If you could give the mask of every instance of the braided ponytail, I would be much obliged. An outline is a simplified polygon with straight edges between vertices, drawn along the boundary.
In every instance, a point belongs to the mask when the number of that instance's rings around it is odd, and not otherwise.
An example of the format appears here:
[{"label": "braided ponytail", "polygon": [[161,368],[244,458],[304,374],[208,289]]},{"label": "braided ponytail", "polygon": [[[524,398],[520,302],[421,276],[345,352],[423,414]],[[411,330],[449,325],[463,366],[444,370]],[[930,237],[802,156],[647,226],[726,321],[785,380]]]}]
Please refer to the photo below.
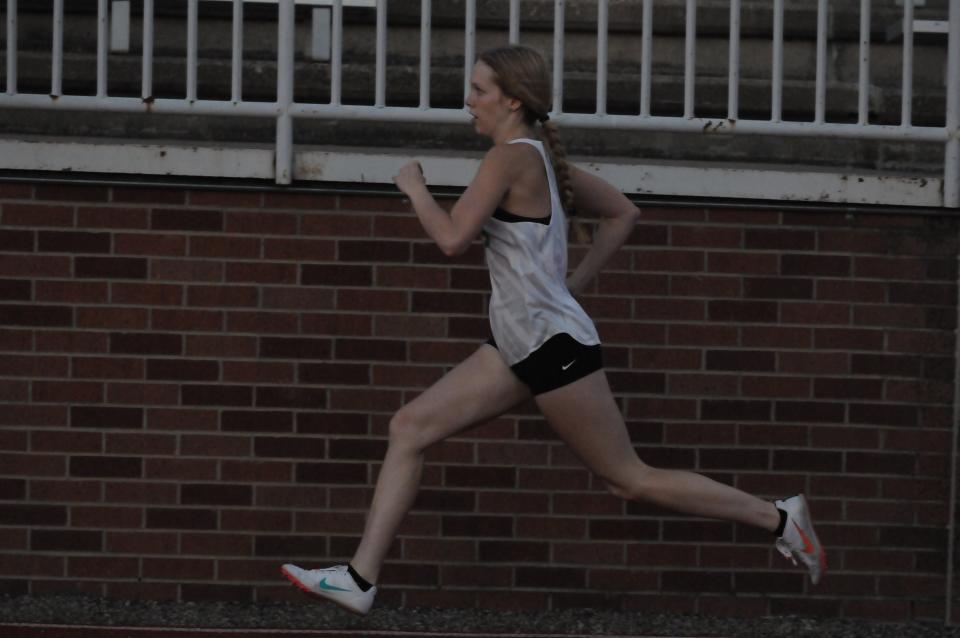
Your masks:
[{"label": "braided ponytail", "polygon": [[574,198],[566,152],[555,123],[549,121],[548,113],[551,109],[551,78],[544,59],[535,49],[517,45],[511,45],[488,50],[480,54],[479,59],[494,71],[497,83],[504,93],[522,102],[525,122],[532,127],[538,120],[541,124],[542,136],[547,145],[565,213],[571,218],[571,229],[574,240],[578,243],[591,243],[590,235],[583,223],[575,218]]},{"label": "braided ponytail", "polygon": [[551,160],[556,177],[563,207],[570,220],[572,234],[576,243],[591,243],[591,235],[581,220],[574,218],[576,211],[574,204],[574,196],[566,154],[565,148],[560,137],[558,126],[547,118],[541,121],[542,135],[549,148]]}]

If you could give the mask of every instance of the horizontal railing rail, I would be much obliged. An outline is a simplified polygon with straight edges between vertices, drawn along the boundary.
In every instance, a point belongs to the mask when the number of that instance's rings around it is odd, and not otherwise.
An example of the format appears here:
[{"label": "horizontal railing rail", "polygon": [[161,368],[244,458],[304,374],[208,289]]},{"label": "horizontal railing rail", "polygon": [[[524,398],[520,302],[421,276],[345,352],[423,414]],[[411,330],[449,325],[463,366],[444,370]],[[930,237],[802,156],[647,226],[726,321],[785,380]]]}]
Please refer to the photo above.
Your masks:
[{"label": "horizontal railing rail", "polygon": [[[243,9],[252,0],[233,0],[231,100],[198,99],[198,6],[214,0],[187,0],[185,98],[155,98],[153,82],[154,0],[142,0],[142,88],[140,97],[108,96],[107,73],[110,9],[108,0],[98,0],[96,94],[91,96],[63,94],[63,0],[54,0],[52,12],[51,86],[48,94],[18,92],[17,0],[6,0],[6,91],[0,95],[0,109],[13,108],[260,117],[276,120],[276,181],[284,185],[293,179],[293,118],[313,118],[431,123],[467,122],[464,108],[440,108],[430,105],[432,0],[421,0],[419,103],[411,106],[387,106],[387,0],[310,2],[299,4],[330,6],[330,101],[321,104],[294,101],[294,66],[295,0],[271,0],[277,6],[277,85],[275,101],[244,101],[242,87]],[[598,0],[596,44],[596,110],[592,113],[564,112],[564,70],[565,0],[553,0],[553,118],[567,126],[635,131],[664,131],[698,134],[734,134],[887,140],[943,144],[943,207],[960,208],[960,0],[949,0],[948,13],[936,31],[947,35],[945,112],[942,126],[913,124],[914,2],[904,2],[898,38],[902,38],[901,120],[899,124],[871,123],[869,109],[871,65],[871,0],[860,0],[860,26],[856,122],[827,122],[828,0],[818,0],[813,118],[810,122],[783,120],[784,68],[784,0],[774,0],[769,120],[740,118],[739,92],[741,1],[729,0],[729,67],[726,117],[704,117],[698,114],[696,96],[697,0],[686,0],[685,10],[682,115],[667,116],[651,114],[654,0],[637,1],[642,18],[640,73],[637,82],[639,112],[632,114],[608,114],[608,73],[609,1]],[[374,96],[372,105],[343,104],[343,6],[360,4],[375,12]],[[466,95],[477,42],[477,0],[465,0],[463,90]],[[508,41],[520,42],[520,0],[509,0]]]}]

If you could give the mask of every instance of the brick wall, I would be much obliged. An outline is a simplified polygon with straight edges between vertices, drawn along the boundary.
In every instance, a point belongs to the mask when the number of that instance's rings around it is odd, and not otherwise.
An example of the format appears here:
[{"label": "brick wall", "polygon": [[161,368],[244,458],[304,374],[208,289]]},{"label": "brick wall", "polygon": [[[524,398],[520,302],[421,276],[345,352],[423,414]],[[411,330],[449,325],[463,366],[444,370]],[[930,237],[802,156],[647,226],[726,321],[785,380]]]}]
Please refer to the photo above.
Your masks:
[{"label": "brick wall", "polygon": [[[455,261],[441,257],[398,198],[74,185],[0,184],[0,592],[13,594],[79,591],[118,597],[252,600],[301,598],[279,577],[278,564],[290,560],[317,566],[350,556],[361,528],[391,414],[484,340],[487,279],[479,244]],[[654,465],[694,469],[768,497],[808,493],[834,569],[817,589],[778,556],[764,533],[721,522],[698,521],[640,504],[624,504],[604,492],[529,406],[431,450],[416,510],[407,519],[383,575],[382,604],[547,608],[580,605],[728,614],[806,613],[894,619],[943,618],[950,488],[958,236],[956,216],[652,208],[585,300],[604,338],[610,378],[641,456]]]}]

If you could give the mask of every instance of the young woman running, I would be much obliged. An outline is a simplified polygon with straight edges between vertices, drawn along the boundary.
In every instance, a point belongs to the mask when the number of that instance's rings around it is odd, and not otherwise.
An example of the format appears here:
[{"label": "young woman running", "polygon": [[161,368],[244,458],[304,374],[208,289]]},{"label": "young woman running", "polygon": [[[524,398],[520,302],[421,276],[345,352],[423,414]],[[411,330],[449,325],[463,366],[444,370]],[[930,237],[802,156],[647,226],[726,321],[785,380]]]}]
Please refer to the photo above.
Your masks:
[{"label": "young woman running", "polygon": [[[474,178],[448,214],[428,192],[418,162],[405,165],[394,180],[407,196],[426,232],[449,257],[463,252],[483,232],[486,236],[486,257],[492,284],[489,313],[493,338],[393,416],[389,429],[389,443],[359,547],[348,565],[308,570],[287,563],[281,572],[299,588],[332,601],[356,613],[365,614],[373,604],[379,572],[400,523],[415,501],[427,447],[469,428],[496,418],[530,397],[559,436],[615,495],[699,516],[748,524],[773,532],[777,549],[795,563],[799,558],[816,584],[826,567],[826,555],[814,531],[803,495],[772,503],[692,472],[652,468],[637,456],[602,367],[599,337],[593,323],[572,295],[586,286],[628,238],[641,211],[610,184],[567,163],[556,125],[547,118],[551,107],[550,74],[543,58],[531,48],[510,45],[483,53],[474,67],[467,104],[476,132],[493,141]],[[597,214],[601,219],[588,253],[567,278],[567,215],[576,210]]]}]

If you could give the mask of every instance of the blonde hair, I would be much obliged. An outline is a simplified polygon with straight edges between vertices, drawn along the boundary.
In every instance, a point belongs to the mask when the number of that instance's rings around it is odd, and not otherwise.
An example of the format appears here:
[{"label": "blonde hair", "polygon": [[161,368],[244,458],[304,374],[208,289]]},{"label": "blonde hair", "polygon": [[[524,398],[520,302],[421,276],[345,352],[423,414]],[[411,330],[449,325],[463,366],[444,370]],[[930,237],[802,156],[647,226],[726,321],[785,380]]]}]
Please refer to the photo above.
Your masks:
[{"label": "blonde hair", "polygon": [[[504,94],[521,101],[525,123],[531,127],[540,124],[541,136],[547,144],[554,172],[557,178],[560,197],[565,213],[572,218],[576,213],[574,205],[574,196],[566,153],[556,123],[549,121],[549,112],[552,108],[552,94],[550,72],[542,55],[532,48],[518,45],[510,45],[487,50],[477,57],[494,72],[494,81]],[[577,220],[570,219],[575,240],[581,243],[589,243],[590,236],[583,224]]]}]

